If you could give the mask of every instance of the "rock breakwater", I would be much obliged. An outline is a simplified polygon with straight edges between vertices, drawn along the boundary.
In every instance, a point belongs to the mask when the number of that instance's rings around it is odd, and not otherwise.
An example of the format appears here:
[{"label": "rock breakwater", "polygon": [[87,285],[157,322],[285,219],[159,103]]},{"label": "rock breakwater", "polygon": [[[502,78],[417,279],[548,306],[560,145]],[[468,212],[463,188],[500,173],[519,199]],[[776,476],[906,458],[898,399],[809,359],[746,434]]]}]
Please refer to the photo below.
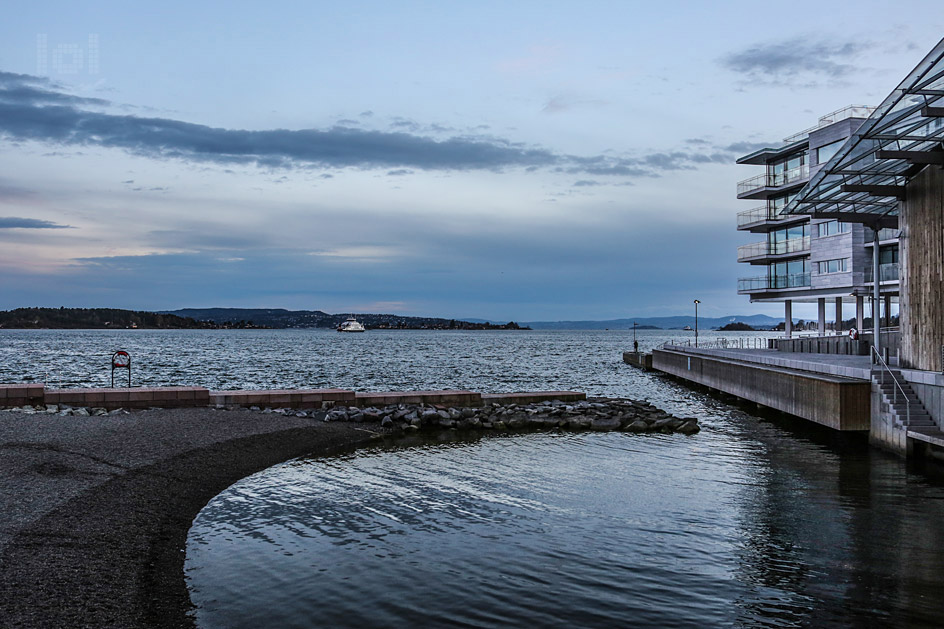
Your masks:
[{"label": "rock breakwater", "polygon": [[[391,431],[414,431],[423,428],[477,429],[494,430],[535,428],[581,430],[672,433],[693,434],[700,430],[697,418],[684,418],[676,417],[646,402],[626,399],[592,398],[585,401],[565,402],[554,400],[527,404],[493,403],[480,407],[449,407],[426,404],[401,404],[366,408],[337,406],[325,412],[324,421],[375,423]],[[276,413],[296,415],[311,414],[315,412],[268,408],[259,410],[264,413]]]},{"label": "rock breakwater", "polygon": [[[285,407],[253,407],[249,410],[264,414],[274,414],[334,422],[348,422],[376,424],[386,432],[406,432],[429,428],[498,430],[533,429],[560,429],[575,430],[673,433],[694,434],[700,430],[697,418],[674,416],[646,402],[627,399],[592,398],[587,400],[572,402],[553,400],[526,404],[493,402],[479,407],[459,407],[429,404],[395,404],[378,407],[335,406],[327,408],[300,409]],[[67,417],[79,417],[129,414],[128,410],[47,405],[43,406],[24,405],[7,410],[28,414],[46,414]]]}]

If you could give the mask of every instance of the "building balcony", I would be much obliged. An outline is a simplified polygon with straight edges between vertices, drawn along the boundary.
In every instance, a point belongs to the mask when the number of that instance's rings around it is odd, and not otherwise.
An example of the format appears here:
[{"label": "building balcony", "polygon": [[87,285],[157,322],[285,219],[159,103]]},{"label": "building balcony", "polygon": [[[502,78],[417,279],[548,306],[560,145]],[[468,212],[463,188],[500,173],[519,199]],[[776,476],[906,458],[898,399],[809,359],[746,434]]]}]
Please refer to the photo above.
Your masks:
[{"label": "building balcony", "polygon": [[738,293],[741,294],[761,292],[767,292],[775,290],[802,288],[809,288],[811,284],[810,278],[811,276],[809,272],[785,275],[765,276],[746,278],[742,278],[738,280]]},{"label": "building balcony", "polygon": [[805,183],[809,178],[809,167],[805,164],[799,167],[780,173],[765,173],[739,182],[737,186],[737,199],[755,199],[766,198],[787,188]]},{"label": "building balcony", "polygon": [[764,205],[738,213],[737,218],[737,229],[742,230],[748,230],[766,225],[778,225],[784,221],[791,220],[807,219],[808,217],[801,215],[783,215],[778,213],[778,211]]},{"label": "building balcony", "polygon": [[[887,263],[879,265],[879,279],[880,283],[891,282],[899,282],[899,263]],[[868,284],[872,283],[874,278],[873,267],[870,265],[865,268],[864,281]]]},{"label": "building balcony", "polygon": [[[879,230],[879,241],[881,242],[898,239],[899,237],[900,230],[896,228],[883,228]],[[866,229],[864,235],[864,239],[865,243],[870,244],[874,241],[874,231],[870,229]]]},{"label": "building balcony", "polygon": [[773,243],[764,241],[741,246],[738,249],[738,262],[744,262],[766,259],[771,257],[791,255],[802,253],[810,250],[810,237],[806,236]]}]

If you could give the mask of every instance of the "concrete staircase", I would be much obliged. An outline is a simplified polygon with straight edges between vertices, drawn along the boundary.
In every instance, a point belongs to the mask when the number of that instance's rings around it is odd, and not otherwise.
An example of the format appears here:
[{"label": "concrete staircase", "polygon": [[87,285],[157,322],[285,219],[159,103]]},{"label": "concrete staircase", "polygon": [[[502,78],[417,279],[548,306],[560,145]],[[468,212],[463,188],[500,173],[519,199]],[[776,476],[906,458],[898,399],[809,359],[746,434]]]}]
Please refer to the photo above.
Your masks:
[{"label": "concrete staircase", "polygon": [[[918,397],[909,383],[897,368],[890,368],[886,370],[872,371],[872,382],[880,391],[885,405],[894,419],[895,425],[906,430],[924,433],[940,433],[941,431]],[[901,388],[899,389],[889,376],[890,373],[897,381]],[[883,372],[884,371],[884,383],[882,380]]]}]

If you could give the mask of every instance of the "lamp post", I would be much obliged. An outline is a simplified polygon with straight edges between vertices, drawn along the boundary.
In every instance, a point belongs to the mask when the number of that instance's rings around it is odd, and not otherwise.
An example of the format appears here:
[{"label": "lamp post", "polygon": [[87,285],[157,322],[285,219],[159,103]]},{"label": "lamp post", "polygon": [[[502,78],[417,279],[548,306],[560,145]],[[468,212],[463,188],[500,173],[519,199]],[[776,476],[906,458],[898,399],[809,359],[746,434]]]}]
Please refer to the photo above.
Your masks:
[{"label": "lamp post", "polygon": [[698,347],[698,304],[701,303],[700,300],[696,299],[694,300],[695,312],[695,347]]}]

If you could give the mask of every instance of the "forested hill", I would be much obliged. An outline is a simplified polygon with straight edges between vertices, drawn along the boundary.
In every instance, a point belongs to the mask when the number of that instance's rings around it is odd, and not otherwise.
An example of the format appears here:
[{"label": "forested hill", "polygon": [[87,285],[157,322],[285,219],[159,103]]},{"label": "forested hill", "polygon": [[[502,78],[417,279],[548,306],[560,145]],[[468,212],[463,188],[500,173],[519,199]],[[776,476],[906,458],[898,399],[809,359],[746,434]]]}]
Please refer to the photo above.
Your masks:
[{"label": "forested hill", "polygon": [[[214,308],[196,309],[188,308],[168,312],[176,315],[217,322],[241,319],[274,328],[335,328],[351,315],[347,313],[341,314],[330,314],[319,310],[253,309],[231,308]],[[472,330],[524,329],[514,322],[496,323],[428,317],[405,316],[389,314],[354,313],[355,318],[369,329],[407,329]]]},{"label": "forested hill", "polygon": [[0,312],[0,328],[53,329],[122,329],[129,328],[152,329],[213,329],[225,327],[257,327],[244,321],[238,321],[223,325],[215,322],[199,321],[192,318],[170,314],[103,308],[21,308],[13,310]]}]

